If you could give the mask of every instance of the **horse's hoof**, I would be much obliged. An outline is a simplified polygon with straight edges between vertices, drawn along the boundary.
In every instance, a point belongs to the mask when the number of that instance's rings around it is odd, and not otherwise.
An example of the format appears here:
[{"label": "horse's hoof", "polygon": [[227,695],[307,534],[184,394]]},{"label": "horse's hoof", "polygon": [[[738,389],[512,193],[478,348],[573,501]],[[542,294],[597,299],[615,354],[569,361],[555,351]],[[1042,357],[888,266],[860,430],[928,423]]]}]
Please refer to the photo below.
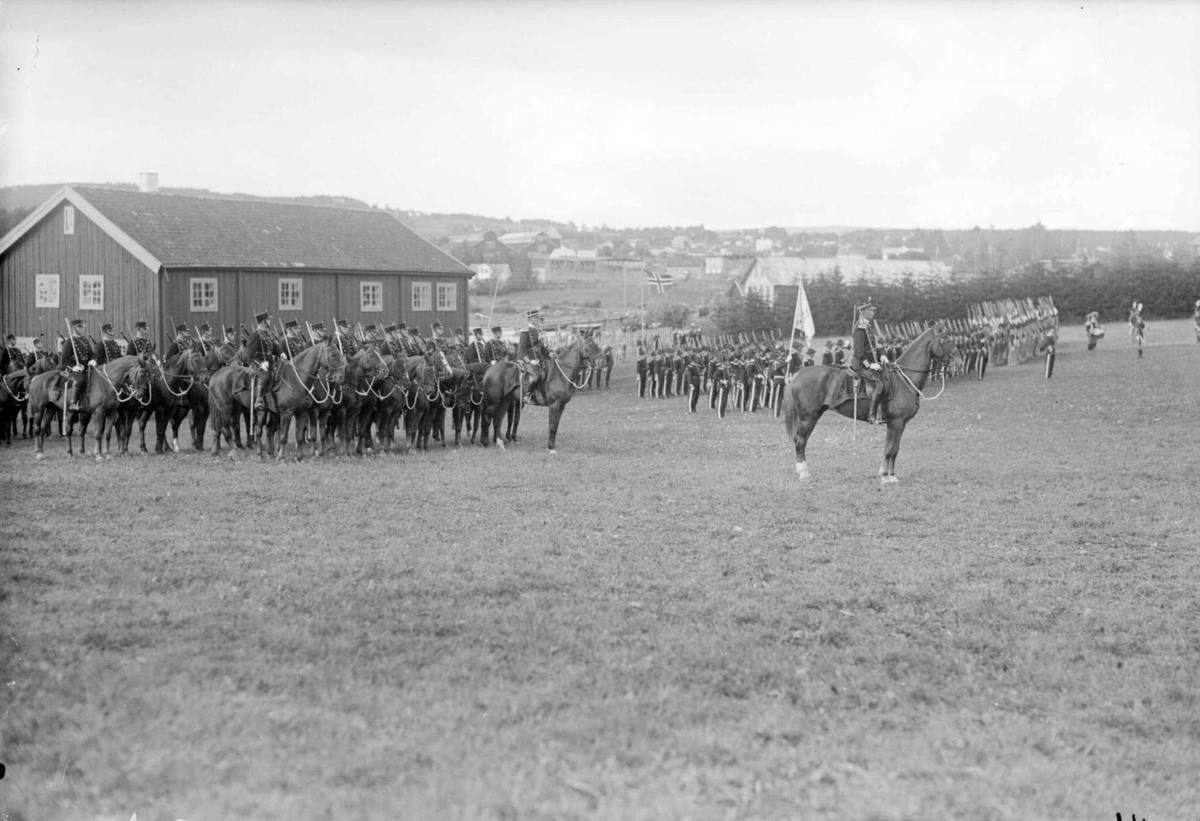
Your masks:
[{"label": "horse's hoof", "polygon": [[35,454],[35,460],[38,461],[42,461],[46,458],[44,453],[39,452]]},{"label": "horse's hoof", "polygon": [[797,462],[795,468],[798,479],[803,480],[811,480],[812,476],[806,463],[802,462]]},{"label": "horse's hoof", "polygon": [[898,483],[898,478],[894,475],[889,474],[880,476],[881,485],[891,484]]},{"label": "horse's hoof", "polygon": [[504,440],[496,440],[496,444],[499,449],[502,450],[506,450],[506,447],[503,441]]},{"label": "horse's hoof", "polygon": [[549,448],[551,449],[548,449],[548,453],[552,455],[556,455],[557,451],[553,448]]}]

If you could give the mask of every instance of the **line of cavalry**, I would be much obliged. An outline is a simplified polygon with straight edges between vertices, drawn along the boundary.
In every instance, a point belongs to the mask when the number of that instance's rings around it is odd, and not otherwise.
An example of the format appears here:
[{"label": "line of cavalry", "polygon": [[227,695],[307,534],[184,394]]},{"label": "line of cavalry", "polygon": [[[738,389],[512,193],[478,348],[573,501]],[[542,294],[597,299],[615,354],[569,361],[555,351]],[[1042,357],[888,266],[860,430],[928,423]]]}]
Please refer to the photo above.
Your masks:
[{"label": "line of cavalry", "polygon": [[205,428],[212,426],[212,455],[219,458],[225,441],[227,455],[257,445],[258,457],[284,458],[293,421],[297,459],[330,451],[342,455],[399,452],[396,433],[403,423],[405,449],[428,450],[431,438],[446,445],[445,418],[452,419],[455,446],[465,436],[484,445],[517,441],[522,407],[527,403],[547,407],[549,415],[548,449],[555,453],[557,431],[565,407],[604,354],[591,334],[582,334],[553,354],[542,340],[534,311],[515,351],[500,339],[499,327],[488,341],[477,327],[469,340],[441,338],[439,322],[428,340],[400,325],[351,330],[348,322],[335,319],[333,334],[320,323],[308,325],[309,337],[305,341],[293,321],[276,334],[268,312],[255,316],[257,326],[239,342],[230,327],[216,340],[206,325],[193,337],[185,325],[177,326],[175,340],[162,357],[148,340],[146,322],[138,322],[125,356],[106,322],[99,342],[85,336],[82,320],[73,321],[57,355],[41,350],[40,340],[24,362],[13,362],[0,384],[0,420],[7,445],[18,413],[24,410],[38,461],[44,458],[44,441],[55,419],[66,422],[67,456],[74,458],[73,433],[78,424],[82,454],[89,425],[94,426],[95,460],[113,457],[112,440],[115,435],[118,455],[127,455],[134,422],[140,423],[141,449],[146,452],[146,424],[155,418],[156,452],[179,451],[178,431],[190,414],[194,449],[204,450]]}]

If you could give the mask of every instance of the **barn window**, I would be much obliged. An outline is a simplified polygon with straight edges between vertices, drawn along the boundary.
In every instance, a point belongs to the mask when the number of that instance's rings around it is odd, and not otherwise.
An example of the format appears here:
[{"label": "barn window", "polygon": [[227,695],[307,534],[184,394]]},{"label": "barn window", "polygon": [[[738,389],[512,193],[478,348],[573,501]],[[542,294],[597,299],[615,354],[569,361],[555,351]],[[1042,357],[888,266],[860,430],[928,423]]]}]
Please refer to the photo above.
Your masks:
[{"label": "barn window", "polygon": [[360,309],[365,312],[382,312],[382,282],[377,281],[373,282],[365,282],[360,282]]},{"label": "barn window", "polygon": [[455,283],[438,283],[437,288],[437,311],[453,311],[457,309],[457,288]]},{"label": "barn window", "polygon": [[431,283],[426,282],[422,283],[414,282],[412,285],[412,311],[429,311],[432,309],[431,300]]},{"label": "barn window", "polygon": [[63,212],[64,222],[64,235],[74,235],[75,211],[74,206],[70,205],[66,205]]},{"label": "barn window", "polygon": [[214,312],[218,311],[217,288],[217,278],[189,278],[190,303],[192,312]]},{"label": "barn window", "polygon": [[298,311],[303,310],[303,281],[299,279],[288,279],[280,278],[279,283],[279,297],[278,310],[283,311]]},{"label": "barn window", "polygon": [[495,246],[495,240],[485,240],[485,250],[494,250]]},{"label": "barn window", "polygon": [[36,285],[36,295],[35,308],[60,308],[60,276],[56,274],[37,274],[35,279]]},{"label": "barn window", "polygon": [[79,281],[79,310],[104,310],[104,300],[103,275],[81,275]]}]

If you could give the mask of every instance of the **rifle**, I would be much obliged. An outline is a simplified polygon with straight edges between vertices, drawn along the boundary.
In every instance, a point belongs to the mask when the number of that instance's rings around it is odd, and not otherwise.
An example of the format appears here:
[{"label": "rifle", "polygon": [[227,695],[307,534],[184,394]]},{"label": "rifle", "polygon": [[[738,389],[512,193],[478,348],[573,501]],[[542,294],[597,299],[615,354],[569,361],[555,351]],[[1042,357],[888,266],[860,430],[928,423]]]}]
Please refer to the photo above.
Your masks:
[{"label": "rifle", "polygon": [[342,344],[340,330],[337,324],[336,317],[334,317],[333,320],[332,331],[337,341],[339,352],[345,357],[344,349]]},{"label": "rifle", "polygon": [[305,319],[305,324],[307,333],[309,337],[310,343],[315,346],[316,345],[316,341],[313,333],[311,324]]},{"label": "rifle", "polygon": [[284,349],[289,359],[291,359],[293,355],[290,348],[290,343],[282,320],[276,316],[276,320],[279,325],[281,337],[283,341]]}]

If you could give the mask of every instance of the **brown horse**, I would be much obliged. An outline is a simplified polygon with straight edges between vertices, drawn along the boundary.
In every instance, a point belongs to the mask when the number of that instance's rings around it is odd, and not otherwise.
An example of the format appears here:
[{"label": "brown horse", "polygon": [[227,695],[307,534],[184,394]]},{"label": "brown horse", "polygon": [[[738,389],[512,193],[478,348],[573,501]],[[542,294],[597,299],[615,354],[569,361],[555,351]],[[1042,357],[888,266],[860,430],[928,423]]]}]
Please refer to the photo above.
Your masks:
[{"label": "brown horse", "polygon": [[[207,387],[208,417],[212,422],[213,434],[213,458],[220,458],[221,439],[223,435],[229,450],[229,458],[233,460],[234,448],[243,449],[239,428],[239,420],[248,416],[255,397],[262,397],[267,384],[267,374],[260,367],[233,364],[222,367],[209,378]],[[252,441],[248,438],[246,444],[251,445]],[[248,437],[251,431],[248,425]]]},{"label": "brown horse", "polygon": [[170,432],[170,450],[179,453],[178,436],[179,427],[189,411],[193,412],[193,429],[207,418],[207,402],[205,397],[202,416],[190,400],[194,386],[207,380],[204,356],[196,347],[180,352],[164,362],[152,355],[147,359],[151,374],[149,403],[136,414],[140,433],[140,450],[147,453],[146,427],[151,415],[155,417],[156,444],[155,453],[161,455],[166,451],[168,428]]},{"label": "brown horse", "polygon": [[592,336],[579,336],[561,354],[550,358],[544,365],[545,375],[531,390],[524,385],[518,366],[512,362],[499,362],[489,368],[483,379],[484,407],[481,442],[486,446],[489,427],[498,446],[504,448],[500,433],[501,421],[511,408],[514,413],[510,441],[515,441],[520,419],[520,400],[524,393],[532,404],[548,407],[549,413],[548,451],[556,453],[556,436],[563,411],[577,389],[583,386],[587,369],[602,352]]},{"label": "brown horse", "polygon": [[[933,360],[950,358],[955,350],[953,342],[945,336],[943,326],[938,325],[920,333],[904,351],[896,362],[887,364],[882,373],[882,388],[885,392],[881,415],[887,425],[884,459],[879,472],[881,483],[896,483],[895,462],[905,426],[918,412],[922,391],[932,369]],[[853,377],[848,371],[828,366],[814,366],[801,369],[787,385],[783,402],[783,413],[787,432],[795,446],[797,475],[804,480],[811,479],[805,456],[807,440],[820,417],[830,408],[847,417],[866,420],[869,408],[866,393],[860,389],[856,398]]]},{"label": "brown horse", "polygon": [[[339,383],[344,379],[345,361],[334,340],[328,340],[306,349],[291,359],[281,360],[275,383],[264,396],[266,411],[279,416],[278,441],[275,451],[275,460],[282,460],[285,454],[287,440],[293,418],[303,414],[307,422],[309,412],[330,395],[330,385]],[[297,426],[297,458],[303,458],[304,427]],[[259,457],[265,456],[266,437],[259,435]],[[314,450],[319,456],[319,445],[314,438]]]},{"label": "brown horse", "polygon": [[[139,407],[148,401],[149,375],[138,356],[125,356],[104,365],[90,365],[87,389],[80,402],[80,411],[69,411],[71,426],[78,417],[97,419],[94,456],[97,462],[111,456],[111,445],[105,450],[105,433],[117,428],[119,455],[127,454],[129,429],[121,430],[117,422],[123,406]],[[44,439],[55,410],[60,409],[69,402],[73,388],[69,383],[64,385],[62,373],[52,371],[35,376],[29,387],[30,412],[34,417],[36,440],[35,459],[44,459]],[[68,458],[74,458],[72,430],[67,431]]]}]

